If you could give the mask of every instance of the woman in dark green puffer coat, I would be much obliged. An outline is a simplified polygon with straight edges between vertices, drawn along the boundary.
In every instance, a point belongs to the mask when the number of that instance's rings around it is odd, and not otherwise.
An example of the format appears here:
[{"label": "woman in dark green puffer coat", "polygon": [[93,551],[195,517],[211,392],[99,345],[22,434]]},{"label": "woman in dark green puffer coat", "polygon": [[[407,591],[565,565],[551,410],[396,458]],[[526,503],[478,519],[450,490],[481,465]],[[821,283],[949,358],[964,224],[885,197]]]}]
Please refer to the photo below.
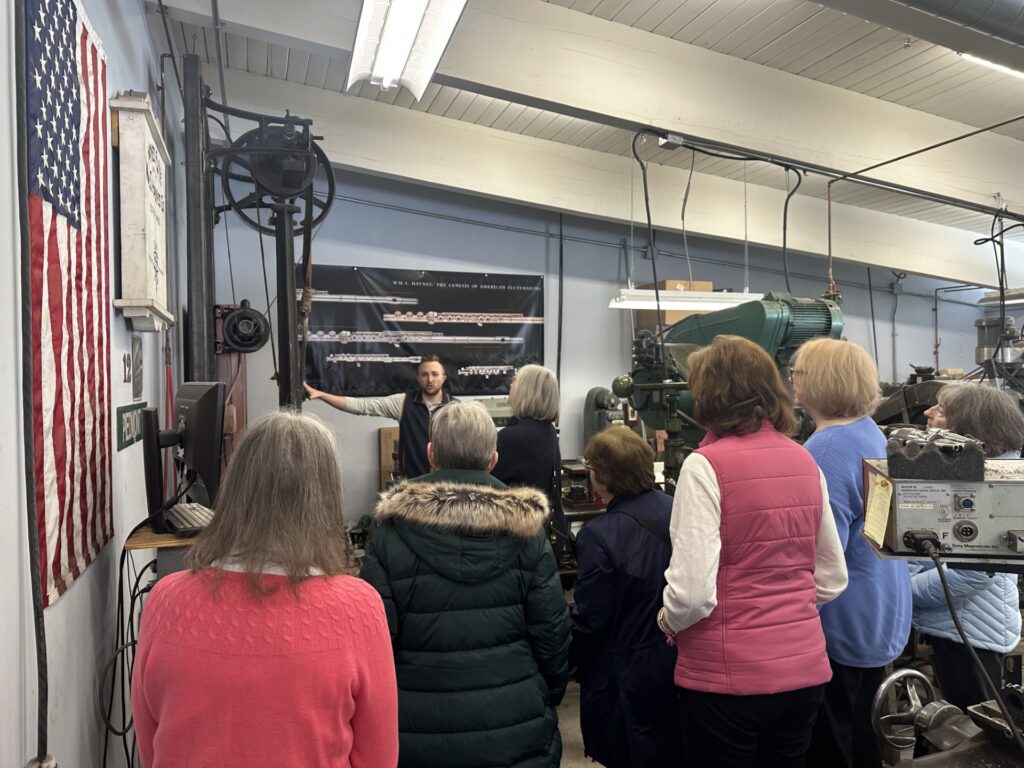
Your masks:
[{"label": "woman in dark green puffer coat", "polygon": [[552,552],[543,529],[548,512],[546,496],[529,488],[509,489],[488,474],[496,459],[494,425],[482,406],[471,402],[450,404],[433,416],[428,454],[434,471],[384,494],[376,510],[378,527],[368,548],[361,575],[380,592],[387,610],[399,688],[400,768],[482,768],[486,767],[555,768],[560,763],[561,745],[555,709],[565,691],[570,620]]}]

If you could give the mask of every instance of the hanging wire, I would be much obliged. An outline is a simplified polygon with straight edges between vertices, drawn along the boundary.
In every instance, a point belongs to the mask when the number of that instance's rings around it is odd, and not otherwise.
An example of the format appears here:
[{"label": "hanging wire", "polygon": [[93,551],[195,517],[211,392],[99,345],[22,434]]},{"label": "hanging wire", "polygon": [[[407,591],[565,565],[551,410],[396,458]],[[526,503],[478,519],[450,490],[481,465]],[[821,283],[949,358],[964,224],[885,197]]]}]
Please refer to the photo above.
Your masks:
[{"label": "hanging wire", "polygon": [[629,231],[629,239],[627,257],[627,287],[631,290],[635,288],[634,276],[635,272],[634,255],[634,233],[635,211],[634,203],[635,181],[635,164],[630,162],[630,186]]},{"label": "hanging wire", "polygon": [[743,209],[744,217],[744,294],[749,293],[749,243],[748,220],[748,195],[747,172],[747,162],[743,161],[743,201],[744,205]]},{"label": "hanging wire", "polygon": [[[237,306],[235,283],[234,279],[232,253],[230,243],[228,220],[228,216],[224,215],[222,217],[227,256],[229,270],[229,274],[232,304]],[[222,190],[222,204],[227,208],[226,194]]]},{"label": "hanging wire", "polygon": [[684,254],[687,266],[689,279],[689,286],[692,291],[693,287],[693,276],[692,265],[689,252],[688,245],[686,222],[686,213],[693,177],[695,165],[696,150],[691,149],[691,162],[680,214]]},{"label": "hanging wire", "polygon": [[267,319],[270,332],[269,338],[273,363],[274,376],[275,380],[278,378],[278,365],[276,351],[276,345],[274,341],[273,323],[270,317],[272,305],[269,293],[269,283],[266,266],[266,260],[262,227],[260,199],[261,195],[258,185],[255,190],[257,220],[261,228],[257,230],[259,239],[261,258],[261,264],[267,307],[264,316]]},{"label": "hanging wire", "polygon": [[[799,170],[791,168],[787,166],[783,166],[785,171],[786,184],[787,192],[784,204],[782,226],[782,249],[784,274],[787,292],[792,294],[790,282],[790,278],[788,256],[788,211],[791,198],[795,195],[797,190],[802,182],[802,178]],[[791,169],[796,177],[796,184],[791,190],[789,184],[789,175]]]}]

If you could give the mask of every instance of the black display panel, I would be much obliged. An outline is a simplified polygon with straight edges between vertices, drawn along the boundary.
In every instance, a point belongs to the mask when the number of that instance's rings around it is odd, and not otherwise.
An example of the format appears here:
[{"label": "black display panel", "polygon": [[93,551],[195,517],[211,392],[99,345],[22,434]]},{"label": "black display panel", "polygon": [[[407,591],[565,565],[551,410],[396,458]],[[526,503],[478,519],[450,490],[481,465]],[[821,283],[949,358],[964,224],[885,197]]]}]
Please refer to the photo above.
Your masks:
[{"label": "black display panel", "polygon": [[543,364],[544,276],[536,275],[431,271],[313,265],[314,300],[310,317],[305,374],[307,383],[329,393],[359,396],[380,396],[404,391],[415,385],[416,367],[422,355],[436,354],[446,366],[449,387],[454,395],[505,395],[515,370],[529,363]]}]

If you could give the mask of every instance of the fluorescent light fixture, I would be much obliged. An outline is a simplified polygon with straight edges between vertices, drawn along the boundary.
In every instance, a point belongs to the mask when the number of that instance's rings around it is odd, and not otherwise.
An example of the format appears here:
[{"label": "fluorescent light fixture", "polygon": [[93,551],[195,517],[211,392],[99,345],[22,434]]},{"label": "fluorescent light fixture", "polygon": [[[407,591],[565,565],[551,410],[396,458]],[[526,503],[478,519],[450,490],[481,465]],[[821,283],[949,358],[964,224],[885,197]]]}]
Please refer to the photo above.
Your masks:
[{"label": "fluorescent light fixture", "polygon": [[978,64],[1011,76],[1024,79],[1024,73],[1001,64],[995,63],[970,54],[961,52],[958,55],[964,59],[973,63]]},{"label": "fluorescent light fixture", "polygon": [[[1006,305],[1017,304],[1024,304],[1024,288],[1012,288],[1004,291]],[[984,305],[998,305],[999,301],[999,290],[992,290],[983,294],[977,303]]]},{"label": "fluorescent light fixture", "polygon": [[[661,310],[678,310],[715,311],[730,308],[747,302],[760,300],[764,295],[760,293],[742,293],[702,291],[659,290]],[[608,304],[609,308],[626,309],[658,309],[654,289],[621,289]]]},{"label": "fluorescent light fixture", "polygon": [[368,79],[385,91],[397,85],[406,87],[418,101],[422,96],[434,73],[466,4],[466,0],[363,0],[346,90],[357,82]]}]

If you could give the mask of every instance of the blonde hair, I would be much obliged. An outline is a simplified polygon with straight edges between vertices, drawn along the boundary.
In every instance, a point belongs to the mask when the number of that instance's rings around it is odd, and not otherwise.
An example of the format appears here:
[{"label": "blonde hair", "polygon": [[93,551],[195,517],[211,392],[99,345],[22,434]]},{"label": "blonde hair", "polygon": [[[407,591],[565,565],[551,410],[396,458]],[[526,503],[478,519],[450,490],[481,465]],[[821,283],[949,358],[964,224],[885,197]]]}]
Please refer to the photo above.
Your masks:
[{"label": "blonde hair", "polygon": [[532,418],[542,421],[555,421],[559,414],[560,397],[558,381],[553,373],[543,366],[531,364],[519,369],[510,388],[509,403],[514,415],[521,418]]},{"label": "blonde hair", "polygon": [[801,404],[821,417],[830,419],[860,417],[873,414],[880,401],[879,375],[876,364],[864,349],[852,342],[826,338],[808,340],[796,351],[792,364],[793,375],[800,376],[801,391],[800,396]]},{"label": "blonde hair", "polygon": [[483,405],[474,401],[453,402],[436,411],[430,422],[430,440],[434,465],[439,469],[486,469],[496,450],[497,433],[492,419]]},{"label": "blonde hair", "polygon": [[248,427],[235,448],[217,496],[213,521],[197,538],[189,556],[193,571],[229,561],[242,567],[255,594],[267,594],[260,573],[269,566],[281,566],[293,588],[315,571],[328,575],[351,572],[351,548],[344,521],[339,457],[332,433],[314,419],[289,411],[276,412]]}]

